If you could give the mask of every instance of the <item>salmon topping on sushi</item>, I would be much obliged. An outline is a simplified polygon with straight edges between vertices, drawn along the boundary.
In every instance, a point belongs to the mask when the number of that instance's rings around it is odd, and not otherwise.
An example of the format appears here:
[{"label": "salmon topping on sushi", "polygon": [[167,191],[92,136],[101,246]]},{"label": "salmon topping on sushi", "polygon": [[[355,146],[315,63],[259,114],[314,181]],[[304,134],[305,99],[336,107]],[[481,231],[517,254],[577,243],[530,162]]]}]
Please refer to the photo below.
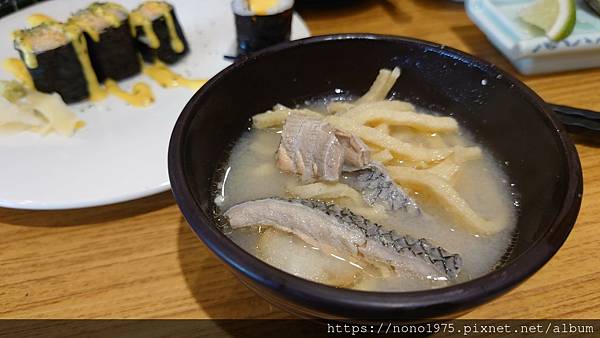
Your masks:
[{"label": "salmon topping on sushi", "polygon": [[120,5],[115,3],[93,3],[88,7],[75,13],[69,21],[76,25],[86,32],[94,41],[98,41],[100,33],[104,32],[107,28],[111,27],[116,28],[127,22],[128,18],[128,11]]}]

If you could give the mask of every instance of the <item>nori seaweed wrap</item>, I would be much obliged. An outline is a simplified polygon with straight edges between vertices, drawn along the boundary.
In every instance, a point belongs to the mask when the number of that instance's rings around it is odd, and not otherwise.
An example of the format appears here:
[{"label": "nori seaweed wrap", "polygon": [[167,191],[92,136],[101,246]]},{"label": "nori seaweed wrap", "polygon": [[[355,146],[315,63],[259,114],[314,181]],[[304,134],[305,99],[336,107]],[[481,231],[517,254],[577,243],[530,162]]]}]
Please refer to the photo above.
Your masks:
[{"label": "nori seaweed wrap", "polygon": [[[238,55],[242,55],[257,51],[266,47],[290,40],[294,0],[254,1],[250,0],[233,0],[232,7],[234,13],[237,38],[237,49]],[[266,3],[269,7],[264,7]]]},{"label": "nori seaweed wrap", "polygon": [[69,22],[79,27],[84,33],[88,48],[88,53],[94,70],[100,83],[109,78],[118,81],[141,73],[141,65],[134,40],[130,34],[131,30],[126,9],[116,3],[93,3],[89,7],[74,14]]},{"label": "nori seaweed wrap", "polygon": [[136,38],[138,49],[142,55],[144,61],[151,63],[158,60],[168,64],[172,64],[180,60],[189,51],[189,47],[175,13],[173,6],[163,1],[147,1],[131,12],[130,17],[131,25],[133,30],[132,34]]},{"label": "nori seaweed wrap", "polygon": [[57,92],[66,103],[81,101],[89,97],[89,93],[84,70],[71,37],[63,24],[52,22],[54,23],[45,23],[32,28],[14,32],[14,45],[31,76],[35,87],[38,91],[48,93]]}]

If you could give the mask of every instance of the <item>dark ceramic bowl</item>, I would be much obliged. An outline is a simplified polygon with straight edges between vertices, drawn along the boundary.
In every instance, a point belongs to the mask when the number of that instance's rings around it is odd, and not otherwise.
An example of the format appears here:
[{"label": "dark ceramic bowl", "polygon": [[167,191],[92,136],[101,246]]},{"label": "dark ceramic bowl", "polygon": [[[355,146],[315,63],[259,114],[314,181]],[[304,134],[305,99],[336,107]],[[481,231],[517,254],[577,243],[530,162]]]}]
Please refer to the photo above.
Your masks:
[{"label": "dark ceramic bowl", "polygon": [[[276,306],[305,317],[336,318],[389,318],[400,319],[449,316],[465,311],[499,296],[522,282],[543,266],[563,244],[573,226],[580,207],[582,190],[582,174],[576,150],[555,115],[537,95],[514,77],[486,62],[456,50],[428,42],[389,36],[351,34],[309,38],[274,47],[244,59],[219,73],[198,91],[183,110],[172,135],[168,159],[170,178],[174,195],[185,217],[197,235],[235,274],[243,283]],[[518,217],[518,240],[506,262],[499,268],[479,278],[454,286],[433,290],[402,293],[363,292],[325,286],[293,276],[270,266],[247,253],[220,232],[213,217],[213,198],[211,188],[214,173],[225,158],[227,149],[247,129],[251,115],[270,109],[276,102],[288,105],[302,104],[305,100],[336,95],[335,88],[359,95],[366,91],[380,68],[389,68],[402,67],[402,75],[393,89],[397,97],[454,117],[501,162],[507,162],[506,173],[520,195],[520,209]]]}]

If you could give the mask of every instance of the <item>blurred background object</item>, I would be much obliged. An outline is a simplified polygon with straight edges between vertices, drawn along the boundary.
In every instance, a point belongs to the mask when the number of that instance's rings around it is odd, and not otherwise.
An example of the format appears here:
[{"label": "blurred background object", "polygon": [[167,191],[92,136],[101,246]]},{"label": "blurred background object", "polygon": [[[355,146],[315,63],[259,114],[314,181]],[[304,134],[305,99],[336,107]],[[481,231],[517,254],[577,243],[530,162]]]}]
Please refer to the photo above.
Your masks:
[{"label": "blurred background object", "polygon": [[232,5],[235,21],[237,40],[237,55],[243,55],[248,54],[273,45],[279,43],[290,41],[294,0],[280,0],[270,3],[271,7],[263,8],[256,8],[252,6],[252,3],[245,0],[233,0]]},{"label": "blurred background object", "polygon": [[575,25],[572,33],[560,41],[554,41],[547,37],[544,31],[523,21],[521,14],[525,8],[531,5],[535,1],[495,0],[468,0],[465,4],[468,16],[486,36],[495,47],[508,59],[519,72],[526,75],[548,73],[596,67],[600,66],[600,18],[582,0],[576,1],[575,16]]},{"label": "blurred background object", "polygon": [[592,9],[598,14],[600,14],[600,1],[598,0],[585,0],[586,2],[590,7]]},{"label": "blurred background object", "polygon": [[0,0],[0,17],[2,17],[33,4],[44,1],[47,1],[45,0]]}]

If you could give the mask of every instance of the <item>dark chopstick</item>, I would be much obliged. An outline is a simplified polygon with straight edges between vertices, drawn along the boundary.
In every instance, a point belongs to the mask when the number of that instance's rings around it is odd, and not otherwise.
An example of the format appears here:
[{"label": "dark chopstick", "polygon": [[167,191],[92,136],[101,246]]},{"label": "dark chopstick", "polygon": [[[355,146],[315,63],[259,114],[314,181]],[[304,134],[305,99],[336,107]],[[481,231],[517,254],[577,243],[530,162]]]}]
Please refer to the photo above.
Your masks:
[{"label": "dark chopstick", "polygon": [[600,137],[600,112],[566,106],[553,104],[547,103],[554,111],[570,133],[579,134],[586,134],[590,136]]}]

